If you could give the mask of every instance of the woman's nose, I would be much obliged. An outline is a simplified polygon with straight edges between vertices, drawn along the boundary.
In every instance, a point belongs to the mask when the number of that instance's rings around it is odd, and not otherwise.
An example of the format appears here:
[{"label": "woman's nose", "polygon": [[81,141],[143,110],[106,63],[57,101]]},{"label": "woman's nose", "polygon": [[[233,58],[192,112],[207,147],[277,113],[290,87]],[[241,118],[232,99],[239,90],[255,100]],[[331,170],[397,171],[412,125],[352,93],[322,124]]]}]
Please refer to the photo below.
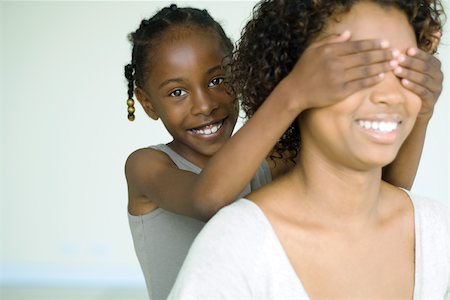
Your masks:
[{"label": "woman's nose", "polygon": [[378,84],[374,87],[370,98],[372,102],[376,104],[397,105],[403,103],[406,99],[402,85],[399,78],[395,76],[392,72],[385,73],[385,78]]}]

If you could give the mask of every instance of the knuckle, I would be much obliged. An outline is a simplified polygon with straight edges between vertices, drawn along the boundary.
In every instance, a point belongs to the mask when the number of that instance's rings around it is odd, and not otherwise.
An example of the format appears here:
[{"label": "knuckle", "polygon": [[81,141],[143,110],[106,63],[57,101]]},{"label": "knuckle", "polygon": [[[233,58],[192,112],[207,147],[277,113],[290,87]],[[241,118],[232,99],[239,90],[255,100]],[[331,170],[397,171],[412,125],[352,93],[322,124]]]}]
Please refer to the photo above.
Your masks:
[{"label": "knuckle", "polygon": [[429,98],[430,94],[430,92],[425,89],[420,89],[419,94],[420,98],[425,99]]},{"label": "knuckle", "polygon": [[425,86],[429,85],[430,83],[430,78],[427,76],[422,76],[420,80],[419,81],[420,85]]},{"label": "knuckle", "polygon": [[438,59],[436,59],[436,64],[439,69],[441,68],[442,64],[440,60]]},{"label": "knuckle", "polygon": [[363,41],[361,41],[353,43],[353,50],[356,51],[361,51],[365,48],[364,47]]},{"label": "knuckle", "polygon": [[361,58],[362,62],[365,64],[369,63],[371,60],[371,56],[367,53],[362,53]]},{"label": "knuckle", "polygon": [[364,67],[363,69],[362,67],[361,74],[364,77],[369,77],[367,76],[371,75],[371,68],[369,67]]}]

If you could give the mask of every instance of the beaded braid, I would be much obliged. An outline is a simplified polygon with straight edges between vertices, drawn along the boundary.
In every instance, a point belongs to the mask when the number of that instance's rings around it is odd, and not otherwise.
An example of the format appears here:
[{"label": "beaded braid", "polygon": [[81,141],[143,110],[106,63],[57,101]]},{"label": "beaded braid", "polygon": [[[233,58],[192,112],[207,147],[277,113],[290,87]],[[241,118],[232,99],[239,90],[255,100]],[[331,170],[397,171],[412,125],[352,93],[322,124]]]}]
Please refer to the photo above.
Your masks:
[{"label": "beaded braid", "polygon": [[146,71],[150,63],[150,54],[152,49],[158,42],[166,31],[173,26],[194,25],[204,30],[211,29],[217,33],[223,46],[227,53],[231,55],[234,47],[232,42],[226,35],[220,24],[211,17],[207,10],[201,10],[189,7],[179,8],[174,4],[160,10],[151,18],[142,20],[138,29],[128,35],[128,39],[132,45],[132,58],[131,63],[126,65],[124,69],[125,78],[128,80],[128,98],[127,102],[128,110],[128,118],[131,122],[135,119],[134,112],[135,112],[133,96],[135,87],[144,87]]},{"label": "beaded braid", "polygon": [[125,76],[128,81],[128,98],[127,102],[128,110],[128,120],[133,122],[135,118],[134,113],[135,112],[133,96],[134,92],[134,81],[133,68],[132,64],[127,64],[125,67]]}]

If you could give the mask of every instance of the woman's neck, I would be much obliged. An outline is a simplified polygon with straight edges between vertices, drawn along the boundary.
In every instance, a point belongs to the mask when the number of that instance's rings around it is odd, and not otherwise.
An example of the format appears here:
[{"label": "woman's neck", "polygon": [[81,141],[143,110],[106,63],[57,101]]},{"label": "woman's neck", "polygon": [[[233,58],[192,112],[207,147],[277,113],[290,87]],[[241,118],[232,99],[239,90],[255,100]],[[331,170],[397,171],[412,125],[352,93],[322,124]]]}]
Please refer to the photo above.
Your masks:
[{"label": "woman's neck", "polygon": [[293,172],[290,174],[293,186],[298,187],[299,199],[315,217],[321,220],[326,220],[334,226],[364,226],[375,221],[379,214],[381,194],[381,168],[376,168],[366,171],[362,171],[344,167],[342,165],[334,164],[317,155],[310,153],[301,155]]}]

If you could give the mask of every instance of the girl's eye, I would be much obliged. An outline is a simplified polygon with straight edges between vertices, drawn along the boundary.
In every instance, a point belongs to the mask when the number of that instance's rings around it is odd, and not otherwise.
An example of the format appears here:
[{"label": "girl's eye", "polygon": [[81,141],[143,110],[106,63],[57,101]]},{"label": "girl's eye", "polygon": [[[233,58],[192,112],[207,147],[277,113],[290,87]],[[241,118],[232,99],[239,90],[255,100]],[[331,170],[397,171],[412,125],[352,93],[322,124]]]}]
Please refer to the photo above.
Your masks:
[{"label": "girl's eye", "polygon": [[224,80],[224,78],[222,77],[218,77],[213,79],[212,79],[208,85],[208,87],[213,87],[221,84]]},{"label": "girl's eye", "polygon": [[187,94],[186,91],[179,89],[172,91],[169,95],[169,96],[174,97],[179,97],[183,96]]}]

